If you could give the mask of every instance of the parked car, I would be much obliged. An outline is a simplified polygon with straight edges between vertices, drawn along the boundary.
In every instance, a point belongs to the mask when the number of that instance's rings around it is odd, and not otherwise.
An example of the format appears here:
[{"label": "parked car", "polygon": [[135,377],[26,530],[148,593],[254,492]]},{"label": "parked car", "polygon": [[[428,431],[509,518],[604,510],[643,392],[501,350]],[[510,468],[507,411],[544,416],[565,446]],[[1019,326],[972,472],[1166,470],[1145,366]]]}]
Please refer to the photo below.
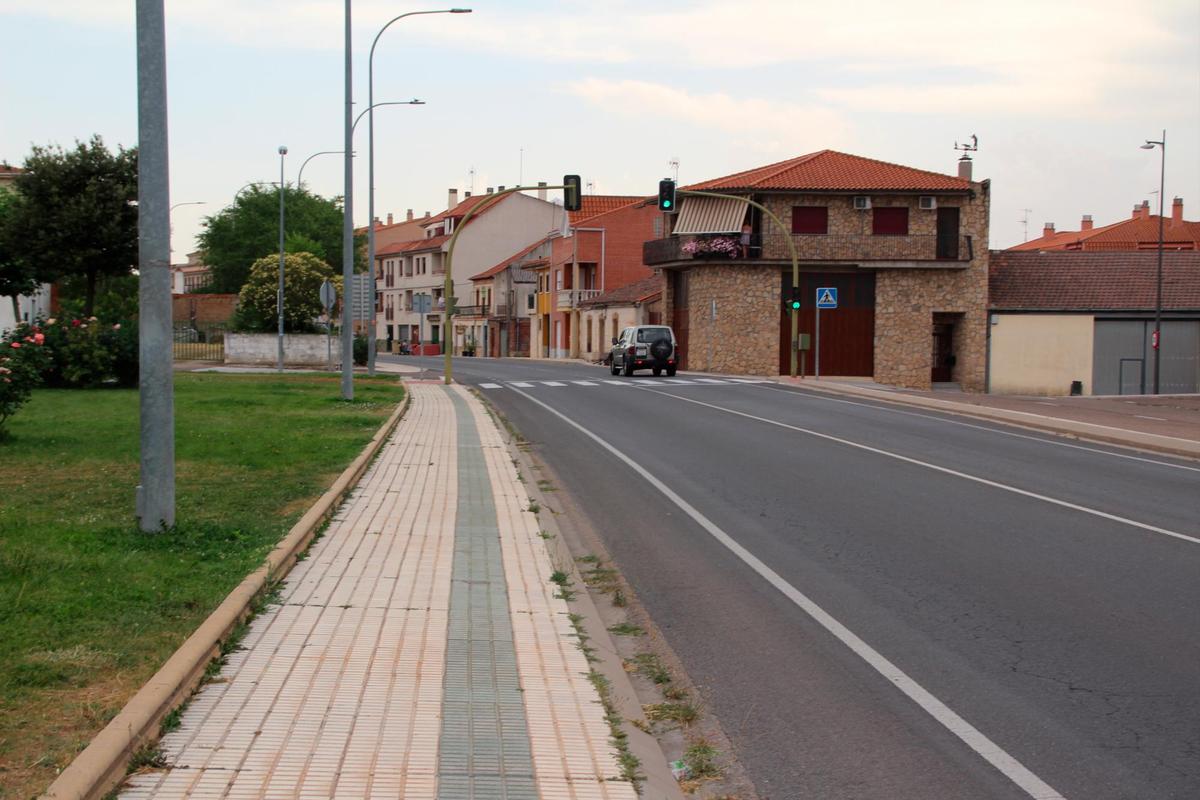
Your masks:
[{"label": "parked car", "polygon": [[620,337],[614,338],[610,356],[610,372],[614,375],[621,373],[629,377],[637,369],[651,369],[655,376],[660,376],[665,369],[667,376],[675,376],[677,369],[677,343],[671,327],[661,325],[631,326],[623,330]]}]

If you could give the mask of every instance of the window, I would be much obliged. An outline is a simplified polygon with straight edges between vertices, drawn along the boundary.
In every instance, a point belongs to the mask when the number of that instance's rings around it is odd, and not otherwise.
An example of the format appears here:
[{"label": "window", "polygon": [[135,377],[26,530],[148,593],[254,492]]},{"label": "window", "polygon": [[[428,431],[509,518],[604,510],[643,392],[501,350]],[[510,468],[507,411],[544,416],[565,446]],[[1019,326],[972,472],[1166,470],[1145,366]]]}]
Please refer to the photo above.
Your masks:
[{"label": "window", "polygon": [[828,208],[824,206],[794,206],[792,210],[792,234],[823,235],[828,234]]},{"label": "window", "polygon": [[908,207],[877,207],[872,210],[872,235],[908,235]]},{"label": "window", "polygon": [[555,284],[557,290],[563,290],[563,272],[560,268],[559,270],[555,270]]}]

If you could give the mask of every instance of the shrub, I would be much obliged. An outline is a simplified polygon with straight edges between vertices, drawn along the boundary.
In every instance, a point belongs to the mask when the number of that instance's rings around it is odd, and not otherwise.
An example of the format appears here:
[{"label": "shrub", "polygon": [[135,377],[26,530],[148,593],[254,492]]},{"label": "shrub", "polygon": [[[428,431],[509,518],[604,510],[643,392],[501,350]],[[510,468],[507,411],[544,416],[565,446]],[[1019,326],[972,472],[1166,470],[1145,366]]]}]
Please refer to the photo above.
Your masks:
[{"label": "shrub", "polygon": [[355,335],[353,342],[353,360],[355,365],[362,366],[367,365],[368,357],[368,342],[366,336],[362,335]]},{"label": "shrub", "polygon": [[0,339],[0,434],[4,429],[5,423],[29,398],[33,388],[41,382],[41,376],[49,361],[49,351],[45,344],[46,337],[40,326],[20,324]]},{"label": "shrub", "polygon": [[139,375],[139,339],[137,321],[128,321],[108,326],[103,326],[100,337],[104,346],[112,356],[112,375],[121,387],[134,387],[138,385]]},{"label": "shrub", "polygon": [[[299,333],[316,331],[315,320],[322,314],[323,308],[319,296],[321,284],[326,280],[332,281],[341,296],[341,280],[328,265],[310,253],[290,253],[285,256],[284,269],[284,327],[286,332]],[[276,332],[278,323],[278,309],[277,305],[279,258],[278,254],[261,258],[252,265],[249,278],[239,294],[239,305],[235,323],[240,330],[251,332]]]},{"label": "shrub", "polygon": [[102,339],[103,327],[95,316],[86,318],[65,318],[47,320],[43,327],[52,358],[49,367],[43,375],[46,384],[53,387],[82,388],[92,388],[100,385],[112,376],[113,358]]}]

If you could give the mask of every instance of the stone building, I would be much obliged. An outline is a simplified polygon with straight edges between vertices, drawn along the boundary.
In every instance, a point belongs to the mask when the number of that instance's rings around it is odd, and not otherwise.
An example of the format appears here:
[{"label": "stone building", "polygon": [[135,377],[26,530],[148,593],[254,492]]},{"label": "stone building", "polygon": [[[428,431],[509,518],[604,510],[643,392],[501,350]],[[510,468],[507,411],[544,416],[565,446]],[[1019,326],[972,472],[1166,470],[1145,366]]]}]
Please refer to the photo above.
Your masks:
[{"label": "stone building", "polygon": [[[789,374],[792,364],[791,299],[800,300],[798,344],[807,337],[810,349],[797,354],[805,375],[836,376],[865,376],[896,387],[929,388],[932,383],[952,382],[969,391],[982,391],[985,385],[989,183],[971,181],[971,160],[960,160],[958,176],[936,173],[827,150],[681,188],[677,214],[667,214],[668,237],[645,243],[644,262],[664,271],[663,315],[675,329],[686,369],[748,374]],[[836,289],[837,308],[816,309],[817,292]],[[796,250],[798,281],[793,281],[791,247]],[[716,193],[727,197],[688,195],[689,191]]]}]

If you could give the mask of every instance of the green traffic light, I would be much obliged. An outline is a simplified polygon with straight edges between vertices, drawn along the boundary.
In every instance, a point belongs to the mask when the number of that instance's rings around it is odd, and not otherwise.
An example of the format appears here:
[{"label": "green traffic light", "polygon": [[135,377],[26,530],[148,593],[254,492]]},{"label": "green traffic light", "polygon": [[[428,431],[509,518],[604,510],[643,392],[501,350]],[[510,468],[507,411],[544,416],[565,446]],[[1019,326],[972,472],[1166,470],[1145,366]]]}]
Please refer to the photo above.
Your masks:
[{"label": "green traffic light", "polygon": [[670,208],[672,204],[670,200],[664,200],[662,204],[664,208]]},{"label": "green traffic light", "polygon": [[801,305],[799,301],[792,301],[791,306],[792,310],[799,310]]}]

